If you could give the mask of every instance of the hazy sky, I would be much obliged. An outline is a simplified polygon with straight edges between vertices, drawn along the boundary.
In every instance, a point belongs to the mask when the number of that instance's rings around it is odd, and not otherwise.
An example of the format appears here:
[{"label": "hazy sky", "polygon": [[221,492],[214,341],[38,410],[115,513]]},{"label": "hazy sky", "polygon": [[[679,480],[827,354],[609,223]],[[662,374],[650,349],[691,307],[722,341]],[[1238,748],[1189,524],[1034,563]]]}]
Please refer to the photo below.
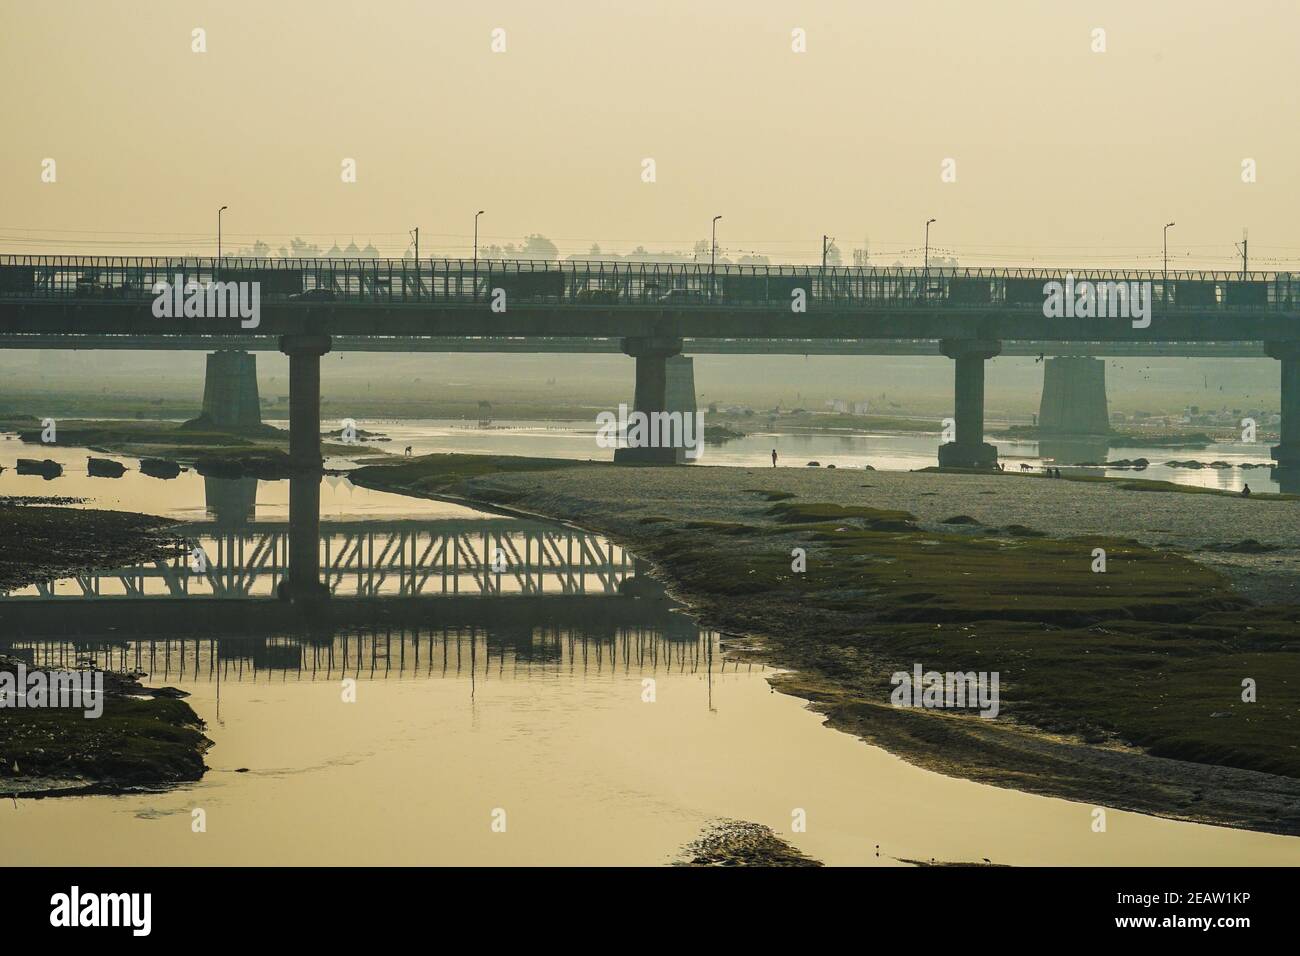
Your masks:
[{"label": "hazy sky", "polygon": [[[1251,266],[1300,270],[1300,54],[1300,2],[1289,0],[834,2],[676,0],[517,2],[62,0],[0,2],[0,252],[214,252],[217,207],[226,203],[227,251],[260,237],[277,247],[296,234],[323,245],[372,242],[385,253],[402,254],[410,226],[421,226],[421,254],[469,254],[474,212],[483,208],[482,243],[505,243],[541,231],[567,255],[591,247],[689,249],[720,212],[719,244],[728,256],[757,251],[779,261],[812,261],[824,232],[836,237],[846,257],[868,237],[874,263],[918,257],[926,218],[936,217],[931,246],[969,266],[1011,262],[1159,265],[1162,225],[1170,221],[1171,264],[1232,266],[1242,226],[1250,226]],[[341,182],[343,159],[356,159],[357,183]],[[57,183],[40,182],[45,158],[57,162]],[[205,29],[207,53],[191,52],[193,29]],[[1242,183],[1242,160],[1257,163],[1257,183]],[[944,159],[956,160],[956,182],[940,182]],[[795,28],[806,31],[807,53],[791,51]],[[657,182],[642,182],[644,158],[655,159]],[[491,32],[505,29],[506,52],[493,53]],[[1105,29],[1106,53],[1091,52],[1097,27]]]}]

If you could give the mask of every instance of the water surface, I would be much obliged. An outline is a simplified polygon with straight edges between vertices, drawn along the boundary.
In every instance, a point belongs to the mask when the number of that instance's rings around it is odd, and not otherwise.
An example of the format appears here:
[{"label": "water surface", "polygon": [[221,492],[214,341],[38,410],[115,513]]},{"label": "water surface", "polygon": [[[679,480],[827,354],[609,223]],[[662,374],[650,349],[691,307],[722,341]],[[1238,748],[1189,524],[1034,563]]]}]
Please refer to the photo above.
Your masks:
[{"label": "water surface", "polygon": [[[345,554],[341,567],[322,562],[334,594],[325,612],[307,616],[271,596],[287,517],[288,482],[224,482],[187,473],[165,482],[130,471],[122,480],[92,479],[72,468],[85,450],[50,449],[71,467],[62,482],[0,474],[0,493],[86,493],[89,505],[170,514],[202,541],[232,543],[215,561],[220,589],[179,559],[163,569],[152,565],[48,584],[0,599],[0,648],[49,667],[86,660],[147,673],[146,683],[182,687],[214,742],[203,780],[167,792],[0,802],[0,859],[9,864],[663,864],[713,819],[734,818],[766,823],[808,854],[833,864],[893,865],[897,859],[981,860],[1018,864],[1294,864],[1300,840],[1110,811],[1106,833],[1092,832],[1092,806],[943,778],[829,728],[799,700],[772,692],[765,667],[727,661],[718,635],[701,629],[655,585],[645,564],[595,534],[353,487],[345,478],[327,478],[321,487],[321,556]],[[795,809],[806,812],[807,832],[790,832]],[[206,833],[191,830],[196,808],[206,815]],[[498,547],[509,553],[503,571],[491,567]],[[505,811],[506,832],[492,830],[495,812]],[[325,551],[329,540],[352,541],[351,549]]]}]

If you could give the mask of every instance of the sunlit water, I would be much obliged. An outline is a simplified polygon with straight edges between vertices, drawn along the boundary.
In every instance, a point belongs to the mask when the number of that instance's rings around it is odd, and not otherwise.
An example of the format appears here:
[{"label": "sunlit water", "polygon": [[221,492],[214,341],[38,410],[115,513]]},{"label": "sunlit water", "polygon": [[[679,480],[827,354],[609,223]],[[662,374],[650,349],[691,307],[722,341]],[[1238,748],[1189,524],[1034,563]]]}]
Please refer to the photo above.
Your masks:
[{"label": "sunlit water", "polygon": [[[422,526],[429,539],[483,541],[473,528],[491,526],[538,575],[488,575],[484,548],[432,549],[421,557],[427,600],[378,624],[349,620],[321,633],[283,624],[232,631],[197,614],[163,615],[159,604],[114,591],[90,600],[69,585],[44,599],[30,589],[0,605],[51,608],[40,633],[0,633],[0,647],[51,667],[83,659],[148,672],[147,684],[182,687],[214,742],[202,781],[162,793],[0,802],[0,862],[8,864],[663,864],[713,819],[734,818],[765,823],[812,856],[833,864],[890,865],[900,859],[981,860],[1018,864],[1294,864],[1300,840],[1111,812],[1104,833],[1092,832],[1093,807],[951,779],[922,770],[834,730],[796,699],[772,692],[765,667],[726,661],[716,634],[701,630],[659,594],[633,598],[621,592],[646,569],[611,545],[556,528],[544,547],[524,549],[534,526],[445,504],[368,491],[335,477],[322,486],[322,527],[359,519],[382,538],[385,528]],[[87,478],[82,449],[46,449],[70,465],[64,478],[51,483],[4,471],[0,494],[86,494],[89,506],[141,510],[175,517],[194,526],[250,521],[263,529],[286,521],[287,482],[255,482],[250,513],[246,487],[214,486],[191,472],[166,482],[131,471],[118,480]],[[389,596],[393,591],[350,582],[336,591],[335,609],[348,605],[349,596]],[[274,610],[286,607],[268,596],[219,603]],[[807,832],[791,832],[794,811],[806,813]],[[79,614],[77,628],[60,628],[64,614]],[[203,810],[206,832],[194,832],[195,810]],[[355,681],[355,702],[346,701],[347,679]],[[459,597],[440,582],[458,580]]]},{"label": "sunlit water", "polygon": [[[1205,448],[1114,447],[1108,450],[1104,443],[1069,441],[1052,442],[991,440],[1008,470],[1018,470],[1022,463],[1037,469],[1049,464],[1076,473],[1159,480],[1239,492],[1246,483],[1256,492],[1274,492],[1280,490],[1269,468],[1242,469],[1242,465],[1270,462],[1270,446],[1266,443],[1215,443]],[[495,422],[486,428],[460,420],[357,420],[358,428],[385,434],[391,441],[365,444],[378,453],[403,454],[408,445],[415,455],[443,452],[511,455],[605,461],[613,459],[613,450],[597,445],[595,424],[572,422]],[[861,468],[868,465],[878,470],[904,471],[936,465],[940,435],[890,432],[870,433],[826,433],[756,432],[720,445],[707,445],[698,461],[703,464],[770,468],[774,448],[781,467],[806,467],[812,461],[841,468]],[[1144,470],[1071,467],[1077,464],[1145,458],[1152,464]],[[1174,461],[1222,462],[1227,468],[1171,468],[1164,463]]]}]

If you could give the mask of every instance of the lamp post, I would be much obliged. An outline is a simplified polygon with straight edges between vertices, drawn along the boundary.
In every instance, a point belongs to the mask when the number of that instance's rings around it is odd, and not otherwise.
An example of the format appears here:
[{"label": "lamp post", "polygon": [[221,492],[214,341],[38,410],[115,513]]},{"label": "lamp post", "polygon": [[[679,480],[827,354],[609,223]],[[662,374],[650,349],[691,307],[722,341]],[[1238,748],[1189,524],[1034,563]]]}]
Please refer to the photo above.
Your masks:
[{"label": "lamp post", "polygon": [[714,294],[716,262],[716,223],[722,218],[721,214],[713,216],[712,225],[711,256],[710,283],[710,299]]},{"label": "lamp post", "polygon": [[478,235],[478,218],[485,213],[484,209],[476,212],[474,220],[473,270],[473,297],[477,300],[477,257]]},{"label": "lamp post", "polygon": [[218,225],[217,248],[217,256],[219,262],[222,257],[222,214],[229,206],[223,205],[218,212]]},{"label": "lamp post", "polygon": [[924,265],[924,269],[928,275],[928,244],[929,228],[931,224],[937,221],[934,217],[927,220],[925,227],[925,242]]},{"label": "lamp post", "polygon": [[1163,254],[1162,277],[1162,300],[1166,305],[1168,302],[1168,295],[1169,289],[1167,279],[1167,233],[1169,228],[1173,227],[1176,223],[1170,222],[1164,226],[1163,233]]}]

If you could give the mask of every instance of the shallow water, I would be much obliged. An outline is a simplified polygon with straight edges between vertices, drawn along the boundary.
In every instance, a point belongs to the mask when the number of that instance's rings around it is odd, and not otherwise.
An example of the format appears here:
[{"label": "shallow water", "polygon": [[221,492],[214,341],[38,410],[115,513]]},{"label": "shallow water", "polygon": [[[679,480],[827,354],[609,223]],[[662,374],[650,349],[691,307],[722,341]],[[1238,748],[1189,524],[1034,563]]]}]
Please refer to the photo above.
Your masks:
[{"label": "shallow water", "polygon": [[[322,485],[322,536],[356,518],[380,548],[354,547],[356,582],[339,580],[327,622],[297,622],[257,583],[276,562],[251,560],[223,600],[158,599],[148,587],[107,589],[90,598],[75,582],[0,600],[0,620],[23,620],[22,632],[0,634],[0,647],[51,667],[83,659],[148,672],[147,684],[183,687],[214,743],[203,780],[165,793],[0,802],[0,861],[11,864],[658,864],[668,862],[711,820],[726,817],[766,823],[812,856],[834,864],[889,865],[899,859],[981,860],[1018,864],[1294,864],[1300,840],[1109,811],[1106,833],[1092,832],[1092,806],[989,787],[926,772],[822,724],[799,700],[772,692],[766,667],[725,662],[717,634],[700,630],[645,577],[645,565],[594,536],[487,515],[455,506],[369,491],[335,477]],[[287,482],[259,482],[247,483],[213,483],[190,473],[167,483],[131,472],[118,481],[67,474],[59,493],[92,495],[91,505],[166,513],[215,538],[269,535],[286,520]],[[2,493],[49,493],[51,484],[4,472]],[[381,542],[403,534],[420,544],[401,570]],[[489,573],[486,542],[514,542],[504,573]],[[807,832],[790,832],[796,808],[807,813]],[[220,612],[231,607],[247,613],[234,626]],[[205,813],[206,832],[192,832],[195,809]],[[494,812],[505,811],[505,833],[493,831]],[[355,680],[355,702],[345,701],[346,680]],[[84,450],[60,451],[72,465]],[[131,582],[133,568],[110,579]]]},{"label": "shallow water", "polygon": [[[1175,449],[1152,447],[1106,448],[1105,443],[991,440],[1008,470],[1018,470],[1022,463],[1038,469],[1049,463],[1075,473],[1159,480],[1239,492],[1246,483],[1256,492],[1277,492],[1279,487],[1269,468],[1242,469],[1242,464],[1269,462],[1271,447],[1266,443],[1216,443],[1203,449]],[[597,446],[595,424],[572,422],[497,422],[486,429],[460,420],[358,420],[358,428],[380,432],[393,440],[366,446],[380,453],[401,454],[408,444],[415,455],[448,452],[568,458],[612,461],[614,451]],[[940,436],[909,433],[757,433],[719,445],[708,445],[698,460],[699,464],[753,467],[771,467],[771,450],[776,449],[780,467],[806,467],[809,460],[842,468],[872,468],[893,471],[915,470],[936,464]],[[1144,470],[1069,467],[1079,463],[1145,458],[1153,464]],[[1167,467],[1164,462],[1194,460],[1208,464],[1218,460],[1233,467],[1193,469]]]}]

